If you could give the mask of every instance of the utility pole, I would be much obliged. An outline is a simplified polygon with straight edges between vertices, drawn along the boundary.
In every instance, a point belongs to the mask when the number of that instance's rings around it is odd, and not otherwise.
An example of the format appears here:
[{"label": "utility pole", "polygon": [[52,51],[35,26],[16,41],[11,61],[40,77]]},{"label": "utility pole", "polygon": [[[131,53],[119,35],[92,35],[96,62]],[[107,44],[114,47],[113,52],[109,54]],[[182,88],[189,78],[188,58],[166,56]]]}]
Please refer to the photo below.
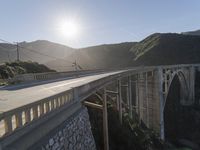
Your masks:
[{"label": "utility pole", "polygon": [[17,61],[19,61],[19,46],[17,41]]},{"label": "utility pole", "polygon": [[74,60],[76,61],[72,63],[73,65],[71,66],[75,68],[75,71],[78,71],[78,69],[82,70],[83,68],[78,64],[76,60]]},{"label": "utility pole", "polygon": [[77,65],[76,59],[75,62],[71,63],[74,65],[72,65],[75,69],[76,72],[78,70]]}]

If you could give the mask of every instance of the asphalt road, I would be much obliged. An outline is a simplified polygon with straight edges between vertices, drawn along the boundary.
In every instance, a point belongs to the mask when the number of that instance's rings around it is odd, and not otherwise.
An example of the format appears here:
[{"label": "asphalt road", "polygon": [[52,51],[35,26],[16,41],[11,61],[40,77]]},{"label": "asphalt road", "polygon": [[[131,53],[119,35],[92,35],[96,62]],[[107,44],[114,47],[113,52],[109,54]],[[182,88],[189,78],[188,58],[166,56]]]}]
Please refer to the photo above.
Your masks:
[{"label": "asphalt road", "polygon": [[49,82],[45,82],[45,84],[36,85],[32,83],[28,84],[18,85],[3,87],[0,88],[0,113],[8,111],[14,109],[18,107],[23,106],[28,104],[42,99],[68,90],[74,87],[80,86],[105,77],[123,72],[124,71],[118,71],[116,72],[106,73],[95,75],[86,76],[78,78],[73,79],[69,79],[61,81]]}]

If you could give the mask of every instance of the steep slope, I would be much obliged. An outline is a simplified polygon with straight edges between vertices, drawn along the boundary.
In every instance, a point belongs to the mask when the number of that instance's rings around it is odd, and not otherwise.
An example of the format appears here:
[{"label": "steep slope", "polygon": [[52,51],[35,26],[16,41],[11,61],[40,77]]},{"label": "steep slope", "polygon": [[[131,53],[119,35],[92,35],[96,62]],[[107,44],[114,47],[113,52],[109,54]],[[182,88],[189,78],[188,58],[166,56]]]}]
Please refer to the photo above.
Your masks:
[{"label": "steep slope", "polygon": [[61,67],[59,68],[60,70],[65,69],[72,69],[70,62],[74,62],[76,60],[79,65],[84,69],[96,69],[113,68],[117,68],[130,66],[133,57],[133,53],[130,52],[130,48],[134,45],[135,45],[135,42],[125,42],[127,43],[113,44],[109,44],[96,46],[78,49],[73,53],[64,59],[57,60],[49,62],[48,63],[48,67],[49,65],[52,69],[55,65]]},{"label": "steep slope", "polygon": [[188,35],[195,35],[200,36],[200,30],[196,30],[194,31],[184,32],[181,34]]},{"label": "steep slope", "polygon": [[148,37],[142,41],[136,44],[131,48],[131,52],[135,55],[133,63],[135,65],[166,65],[174,64],[195,63],[200,63],[200,36],[185,35],[179,34],[170,33],[162,34],[157,33]]}]

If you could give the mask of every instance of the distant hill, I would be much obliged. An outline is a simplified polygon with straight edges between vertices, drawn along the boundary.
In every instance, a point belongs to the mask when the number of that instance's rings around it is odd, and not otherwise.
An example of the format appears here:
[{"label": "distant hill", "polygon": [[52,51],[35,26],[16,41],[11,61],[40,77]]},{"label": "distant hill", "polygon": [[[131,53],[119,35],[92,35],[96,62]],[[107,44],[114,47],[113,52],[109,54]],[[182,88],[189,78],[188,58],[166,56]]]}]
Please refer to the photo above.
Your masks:
[{"label": "distant hill", "polygon": [[149,65],[147,66],[154,65],[167,65],[174,64],[195,63],[200,63],[200,36],[186,35],[181,34],[169,33],[164,34],[156,33],[157,34],[150,35],[150,36],[134,45],[131,49],[131,52],[135,54],[133,62],[134,65]]},{"label": "distant hill", "polygon": [[[59,59],[63,58],[71,54],[74,50],[74,49],[63,45],[47,41],[43,40],[37,40],[39,41],[27,42],[23,42],[19,43],[20,60],[25,61],[29,60],[41,63],[45,63],[52,60]],[[16,45],[1,43],[0,44],[0,63],[4,62],[15,61],[17,57],[17,54],[16,49],[17,49]]]},{"label": "distant hill", "polygon": [[134,54],[130,52],[130,50],[135,43],[136,42],[128,42],[124,43],[114,44],[109,44],[101,45],[90,47],[78,49],[75,52],[68,56],[64,59],[56,60],[49,62],[48,61],[48,66],[52,67],[50,68],[55,68],[52,66],[59,66],[60,63],[60,69],[65,68],[70,68],[70,66],[67,66],[67,61],[71,61],[73,62],[76,58],[76,60],[80,66],[84,69],[98,69],[123,67],[130,66],[132,61],[133,55]]},{"label": "distant hill", "polygon": [[[53,69],[60,71],[73,70],[72,63],[76,60],[79,65],[84,69],[95,69],[113,67],[123,67],[128,65],[132,58],[132,53],[128,51],[136,42],[131,42],[115,44],[109,44],[90,47],[78,49],[74,49],[63,45],[42,40],[32,42],[25,42],[19,43],[20,55],[20,60],[25,61],[29,60],[37,62],[42,63]],[[17,56],[16,49],[16,45],[0,43],[0,63],[7,62],[15,61]]]},{"label": "distant hill", "polygon": [[188,35],[196,35],[200,36],[200,30],[196,30],[194,31],[184,32],[181,34]]},{"label": "distant hill", "polygon": [[[107,44],[89,47],[77,49],[75,49],[59,44],[41,40],[32,42],[24,42],[20,43],[20,59],[24,61],[31,60],[45,65],[52,69],[59,71],[63,71],[74,70],[73,64],[75,61],[84,69],[97,69],[116,68],[120,68],[132,66],[145,65],[168,65],[173,64],[196,63],[200,63],[200,36],[183,34],[169,33],[156,33],[149,36],[143,40],[139,42],[127,42],[115,44]],[[7,61],[12,61],[16,60],[16,46],[10,44],[0,43],[0,63]]]}]

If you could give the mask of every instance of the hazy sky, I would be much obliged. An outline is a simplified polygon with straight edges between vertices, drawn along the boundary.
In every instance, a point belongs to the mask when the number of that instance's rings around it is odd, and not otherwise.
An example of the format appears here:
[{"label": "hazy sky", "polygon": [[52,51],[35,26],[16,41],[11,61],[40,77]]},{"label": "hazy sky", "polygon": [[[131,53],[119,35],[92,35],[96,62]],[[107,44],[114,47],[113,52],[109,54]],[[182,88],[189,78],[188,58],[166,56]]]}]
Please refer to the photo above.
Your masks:
[{"label": "hazy sky", "polygon": [[[129,41],[138,41],[155,32],[179,32],[200,29],[200,0],[0,0],[0,38],[11,42],[22,41],[32,41],[42,39],[64,44],[73,47],[83,47],[106,43],[115,43]],[[64,36],[57,30],[58,25],[61,21],[69,18],[75,21],[79,27],[79,31],[76,37],[72,38]]]}]

